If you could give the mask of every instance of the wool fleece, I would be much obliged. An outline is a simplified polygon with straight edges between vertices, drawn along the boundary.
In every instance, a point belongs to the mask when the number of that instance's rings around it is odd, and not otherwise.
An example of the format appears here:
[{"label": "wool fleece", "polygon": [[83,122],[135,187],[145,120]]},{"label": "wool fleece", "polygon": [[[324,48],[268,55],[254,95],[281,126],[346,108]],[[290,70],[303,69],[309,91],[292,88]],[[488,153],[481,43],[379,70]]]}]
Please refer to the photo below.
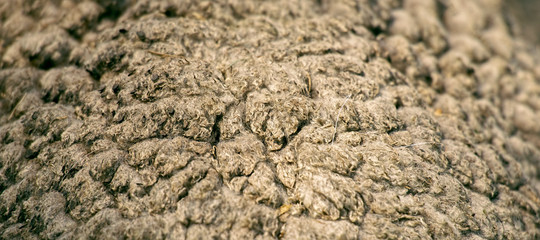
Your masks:
[{"label": "wool fleece", "polygon": [[501,0],[165,0],[12,0],[0,2],[0,239],[471,239],[540,239],[540,56],[534,45],[523,38],[522,25]]}]

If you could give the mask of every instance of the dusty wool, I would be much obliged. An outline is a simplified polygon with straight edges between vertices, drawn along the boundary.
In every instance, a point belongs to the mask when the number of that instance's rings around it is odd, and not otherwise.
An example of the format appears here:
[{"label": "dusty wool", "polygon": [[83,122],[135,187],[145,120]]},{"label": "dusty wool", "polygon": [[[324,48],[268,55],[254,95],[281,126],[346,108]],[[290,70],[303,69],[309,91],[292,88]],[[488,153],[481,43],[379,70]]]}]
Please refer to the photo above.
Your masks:
[{"label": "dusty wool", "polygon": [[540,239],[540,58],[533,45],[523,40],[501,0],[363,0],[311,1],[305,0],[243,1],[233,0],[199,1],[106,0],[94,1],[0,0],[0,239],[51,239],[455,239]]}]

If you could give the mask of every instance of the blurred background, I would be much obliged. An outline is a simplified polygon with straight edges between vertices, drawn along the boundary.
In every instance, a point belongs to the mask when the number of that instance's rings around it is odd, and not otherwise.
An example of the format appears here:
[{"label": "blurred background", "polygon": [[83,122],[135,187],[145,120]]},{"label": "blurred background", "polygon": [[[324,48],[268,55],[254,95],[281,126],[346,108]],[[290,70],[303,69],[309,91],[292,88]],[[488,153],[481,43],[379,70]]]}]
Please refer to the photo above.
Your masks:
[{"label": "blurred background", "polygon": [[540,44],[540,0],[505,0],[505,4],[512,16],[508,16],[508,21],[512,21],[517,23],[518,29],[523,36],[528,40],[535,43],[538,47]]}]

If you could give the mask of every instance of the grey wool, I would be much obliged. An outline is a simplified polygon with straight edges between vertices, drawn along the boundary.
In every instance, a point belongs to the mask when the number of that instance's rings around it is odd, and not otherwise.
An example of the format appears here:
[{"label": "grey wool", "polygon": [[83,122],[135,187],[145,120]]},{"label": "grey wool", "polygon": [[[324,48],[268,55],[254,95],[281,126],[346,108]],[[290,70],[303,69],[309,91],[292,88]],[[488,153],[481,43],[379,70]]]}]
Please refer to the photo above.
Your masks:
[{"label": "grey wool", "polygon": [[251,0],[166,0],[162,1],[144,0],[16,0],[0,2],[0,239],[470,239],[540,239],[540,54],[505,1],[499,0]]}]

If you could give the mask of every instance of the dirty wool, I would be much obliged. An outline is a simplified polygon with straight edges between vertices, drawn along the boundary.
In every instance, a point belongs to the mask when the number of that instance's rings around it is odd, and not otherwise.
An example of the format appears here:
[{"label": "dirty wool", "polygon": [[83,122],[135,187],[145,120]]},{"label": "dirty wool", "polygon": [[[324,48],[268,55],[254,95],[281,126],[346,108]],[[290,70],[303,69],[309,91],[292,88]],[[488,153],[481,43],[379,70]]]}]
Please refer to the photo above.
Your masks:
[{"label": "dirty wool", "polygon": [[522,40],[519,25],[512,21],[501,0],[354,0],[202,1],[102,0],[96,1],[16,0],[0,2],[0,239],[434,239],[539,239],[540,231],[540,59],[534,45]]}]

